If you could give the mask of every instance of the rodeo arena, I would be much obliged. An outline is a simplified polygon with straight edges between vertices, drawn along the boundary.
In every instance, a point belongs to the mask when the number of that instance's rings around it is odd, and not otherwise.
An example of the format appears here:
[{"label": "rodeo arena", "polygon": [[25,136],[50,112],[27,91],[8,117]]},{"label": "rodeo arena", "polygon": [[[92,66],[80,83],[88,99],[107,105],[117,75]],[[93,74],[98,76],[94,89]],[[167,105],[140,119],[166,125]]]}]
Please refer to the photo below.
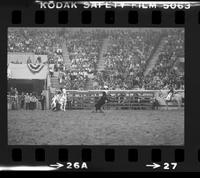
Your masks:
[{"label": "rodeo arena", "polygon": [[184,145],[184,28],[178,28],[8,28],[7,80],[8,84],[7,98],[8,116],[8,145],[14,145]]}]

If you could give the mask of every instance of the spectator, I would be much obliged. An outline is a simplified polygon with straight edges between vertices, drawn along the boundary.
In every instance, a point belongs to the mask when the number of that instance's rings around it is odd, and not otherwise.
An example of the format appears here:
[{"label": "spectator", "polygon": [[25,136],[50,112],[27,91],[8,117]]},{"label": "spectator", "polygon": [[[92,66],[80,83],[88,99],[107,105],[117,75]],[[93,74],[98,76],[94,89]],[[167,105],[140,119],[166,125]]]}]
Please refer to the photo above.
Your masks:
[{"label": "spectator", "polygon": [[39,100],[41,104],[41,109],[44,110],[45,100],[45,96],[44,92],[42,92],[40,98],[40,100]]},{"label": "spectator", "polygon": [[29,97],[30,95],[30,105],[29,109],[32,110],[34,109],[34,98],[32,93],[30,93]]},{"label": "spectator", "polygon": [[24,109],[25,97],[24,92],[22,92],[20,98],[21,103],[20,104],[20,108],[23,109]]},{"label": "spectator", "polygon": [[32,102],[32,109],[35,110],[37,105],[37,101],[38,101],[35,95],[32,95],[32,100],[31,98]]},{"label": "spectator", "polygon": [[26,93],[25,98],[25,104],[26,110],[29,110],[30,108],[30,97],[28,93]]}]

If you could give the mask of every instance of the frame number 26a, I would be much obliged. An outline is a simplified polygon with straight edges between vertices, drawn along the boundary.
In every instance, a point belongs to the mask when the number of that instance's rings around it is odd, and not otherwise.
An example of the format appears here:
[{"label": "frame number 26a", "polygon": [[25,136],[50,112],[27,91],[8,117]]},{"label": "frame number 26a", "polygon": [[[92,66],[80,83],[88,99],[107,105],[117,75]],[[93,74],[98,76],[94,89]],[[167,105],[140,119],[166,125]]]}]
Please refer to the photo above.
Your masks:
[{"label": "frame number 26a", "polygon": [[77,162],[71,163],[73,162],[67,162],[66,165],[66,169],[88,169],[87,163],[86,162],[80,163],[81,162]]}]

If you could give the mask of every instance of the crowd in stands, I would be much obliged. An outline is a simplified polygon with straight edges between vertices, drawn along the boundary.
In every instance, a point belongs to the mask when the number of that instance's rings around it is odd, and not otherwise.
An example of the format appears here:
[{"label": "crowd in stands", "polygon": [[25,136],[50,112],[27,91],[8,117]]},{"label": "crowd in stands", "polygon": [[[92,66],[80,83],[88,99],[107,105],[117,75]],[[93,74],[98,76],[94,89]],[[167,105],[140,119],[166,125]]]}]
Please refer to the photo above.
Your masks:
[{"label": "crowd in stands", "polygon": [[84,69],[85,72],[91,73],[96,69],[99,55],[102,45],[103,40],[105,37],[98,31],[83,31],[81,30],[79,31],[69,35],[69,32],[67,38],[66,43],[71,63],[71,68],[74,69],[79,70]]},{"label": "crowd in stands", "polygon": [[184,57],[184,34],[182,30],[177,32],[179,32],[178,34],[175,30],[175,32],[170,34],[165,37],[165,43],[159,56],[159,58],[156,64],[150,73],[144,78],[145,82],[145,88],[148,89],[153,89],[168,88],[168,86],[174,84],[174,88],[178,89],[182,89],[184,86],[184,66],[180,66],[180,67],[175,66],[176,63],[179,62],[179,59]]},{"label": "crowd in stands", "polygon": [[142,32],[133,32],[119,31],[115,33],[113,32],[112,31],[112,35],[109,36],[110,40],[110,45],[109,45],[107,53],[105,54],[106,64],[107,70],[114,70],[118,72],[119,73],[123,73],[128,70],[129,70],[129,74],[132,70],[137,71],[143,71],[147,60],[158,41],[161,35],[159,32],[148,31]]},{"label": "crowd in stands", "polygon": [[59,73],[59,80],[60,86],[61,86],[67,89],[68,90],[72,89],[75,90],[84,90],[86,87],[86,85],[88,81],[89,80],[86,72],[76,71],[64,71]]},{"label": "crowd in stands", "polygon": [[123,89],[128,89],[132,88],[138,84],[139,77],[143,74],[147,64],[149,58],[157,44],[162,35],[160,32],[152,31],[137,32],[127,31],[119,31],[117,32],[112,32],[110,36],[109,35],[110,40],[110,44],[108,48],[107,52],[104,56],[106,61],[105,71],[98,74],[96,78],[96,82],[97,80],[102,86],[105,82],[109,89],[116,89],[114,88]]},{"label": "crowd in stands", "polygon": [[[111,89],[157,89],[168,88],[172,83],[177,88],[184,87],[184,73],[179,73],[179,67],[173,67],[179,58],[184,57],[184,31],[181,29],[171,29],[153,30],[149,29],[145,30],[132,30],[128,29],[124,30],[120,29],[93,29],[89,30],[79,29],[73,30],[38,29],[25,29],[27,28],[15,29],[9,29],[8,38],[8,52],[32,52],[36,54],[44,54],[48,56],[48,63],[54,66],[50,72],[52,77],[54,76],[54,72],[59,72],[59,83],[67,89],[78,90],[82,90],[87,89],[88,82],[92,80],[95,84],[92,89],[102,89],[106,88]],[[146,76],[144,73],[152,56],[160,44],[161,39],[165,41],[160,52],[158,60],[152,70]],[[104,62],[104,70],[98,72],[98,64],[101,57],[103,58]],[[103,55],[101,56],[102,48],[104,48],[105,40],[107,40],[107,46]],[[66,61],[63,60],[69,60],[70,66],[66,66]]]},{"label": "crowd in stands", "polygon": [[107,35],[103,31],[99,30],[95,30],[89,31],[80,30],[78,31],[77,31],[65,33],[66,42],[66,46],[67,46],[66,50],[69,56],[70,64],[71,62],[70,69],[70,70],[64,68],[61,73],[60,81],[62,81],[59,83],[64,83],[65,88],[77,90],[77,89],[81,90],[85,88],[89,79],[87,75],[94,75],[95,72],[97,67],[99,54],[102,47],[103,40],[106,36]]},{"label": "crowd in stands", "polygon": [[32,29],[28,28],[28,29],[25,28],[21,29],[15,28],[13,29],[9,29],[8,40],[8,52],[18,52],[31,53],[43,55],[48,55],[49,64],[50,63],[56,63],[62,61],[62,39],[59,35],[59,34],[54,31],[49,30],[45,29],[41,30],[39,29]]},{"label": "crowd in stands", "polygon": [[[119,34],[119,33],[114,36],[108,52],[106,55],[106,70],[97,74],[96,77],[96,81],[101,85],[96,88],[100,89],[106,86],[110,89],[168,89],[172,84],[175,89],[183,89],[184,85],[184,72],[180,73],[179,70],[181,69],[173,66],[179,58],[184,56],[184,35],[183,30],[171,30],[169,34],[148,31],[146,32],[141,32],[130,34],[126,37],[126,33]],[[166,40],[160,52],[158,61],[151,71],[144,77],[144,72],[147,66],[148,60],[152,53],[151,53],[158,44],[160,38]],[[136,45],[135,47],[133,44],[133,40]]]}]

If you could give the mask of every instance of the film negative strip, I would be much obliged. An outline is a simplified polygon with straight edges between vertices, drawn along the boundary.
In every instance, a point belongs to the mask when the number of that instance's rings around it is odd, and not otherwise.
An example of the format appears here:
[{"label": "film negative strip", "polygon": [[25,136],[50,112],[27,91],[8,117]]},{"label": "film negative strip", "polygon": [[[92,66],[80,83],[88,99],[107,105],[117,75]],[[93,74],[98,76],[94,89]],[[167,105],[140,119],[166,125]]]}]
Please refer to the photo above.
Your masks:
[{"label": "film negative strip", "polygon": [[38,171],[95,172],[200,172],[200,151],[199,88],[199,80],[200,12],[200,6],[199,2],[145,1],[38,1],[16,1],[0,1],[0,20],[1,77],[0,98],[1,102],[0,137],[0,171],[18,171],[23,170]]}]

